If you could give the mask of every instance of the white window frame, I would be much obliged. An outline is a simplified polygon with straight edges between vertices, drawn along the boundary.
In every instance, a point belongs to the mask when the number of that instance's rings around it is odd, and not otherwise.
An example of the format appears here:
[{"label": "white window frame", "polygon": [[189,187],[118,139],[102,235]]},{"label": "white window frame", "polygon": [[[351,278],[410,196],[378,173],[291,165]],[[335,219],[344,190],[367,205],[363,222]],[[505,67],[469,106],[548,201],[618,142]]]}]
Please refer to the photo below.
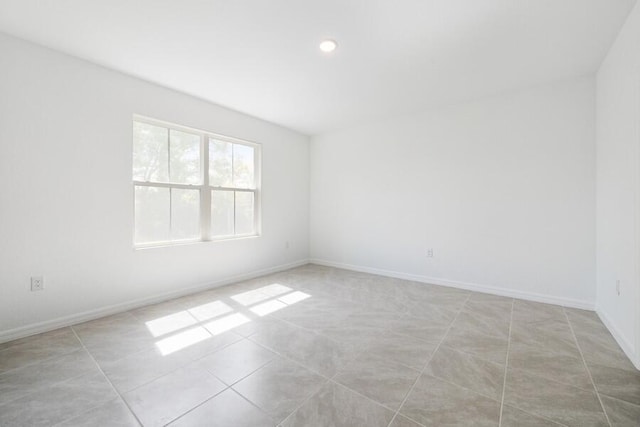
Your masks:
[{"label": "white window frame", "polygon": [[[155,181],[143,181],[133,180],[133,243],[134,249],[139,249],[180,245],[194,243],[223,241],[257,237],[261,236],[261,171],[262,145],[258,143],[172,123],[135,114],[132,120],[132,145],[133,143],[133,123],[137,122],[198,135],[200,139],[200,160],[201,184],[183,184]],[[200,196],[200,238],[162,241],[145,243],[137,243],[135,239],[135,187],[146,187],[199,190]],[[246,188],[211,186],[209,182],[209,142],[212,139],[233,144],[249,146],[254,149],[254,178],[255,188]],[[213,190],[234,192],[234,211],[235,209],[235,192],[250,192],[254,194],[254,229],[253,233],[211,236],[211,195]],[[170,131],[169,133],[169,151],[170,149]],[[234,230],[235,228],[235,211],[234,213]]]}]

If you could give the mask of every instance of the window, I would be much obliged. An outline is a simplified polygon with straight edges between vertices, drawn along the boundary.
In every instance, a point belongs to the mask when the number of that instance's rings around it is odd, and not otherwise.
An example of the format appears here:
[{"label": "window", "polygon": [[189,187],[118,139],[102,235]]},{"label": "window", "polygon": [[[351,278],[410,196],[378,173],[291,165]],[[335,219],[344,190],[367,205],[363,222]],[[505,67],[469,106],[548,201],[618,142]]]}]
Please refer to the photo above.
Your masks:
[{"label": "window", "polygon": [[139,117],[135,117],[133,123],[133,175],[135,218],[134,244],[139,247],[254,236],[259,234],[259,217],[260,145],[232,138]]}]

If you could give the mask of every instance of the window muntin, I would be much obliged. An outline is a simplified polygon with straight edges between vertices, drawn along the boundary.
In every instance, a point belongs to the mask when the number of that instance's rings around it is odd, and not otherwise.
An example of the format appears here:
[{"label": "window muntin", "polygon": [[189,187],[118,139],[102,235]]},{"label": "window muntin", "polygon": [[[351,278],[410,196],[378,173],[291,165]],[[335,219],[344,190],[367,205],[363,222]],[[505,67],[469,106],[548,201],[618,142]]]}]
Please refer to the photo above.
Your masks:
[{"label": "window muntin", "polygon": [[259,235],[259,173],[260,145],[237,139],[135,116],[133,124],[133,174],[135,219],[134,246],[139,247],[224,239]]}]

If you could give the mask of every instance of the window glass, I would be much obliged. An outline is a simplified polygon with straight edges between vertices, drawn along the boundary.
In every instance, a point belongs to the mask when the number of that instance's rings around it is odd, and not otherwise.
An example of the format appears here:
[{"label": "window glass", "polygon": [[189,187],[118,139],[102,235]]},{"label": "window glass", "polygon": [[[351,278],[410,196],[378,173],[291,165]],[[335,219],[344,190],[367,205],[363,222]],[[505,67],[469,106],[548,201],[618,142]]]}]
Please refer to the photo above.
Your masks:
[{"label": "window glass", "polygon": [[133,179],[139,181],[144,181],[167,182],[169,178],[168,147],[168,129],[143,123],[134,122],[133,131],[134,131],[133,142]]},{"label": "window glass", "polygon": [[182,189],[173,188],[171,191],[171,240],[197,239],[200,235],[200,190]]},{"label": "window glass", "polygon": [[164,188],[140,186],[135,186],[135,239],[137,243],[142,243],[163,242],[169,240],[170,226],[170,193],[169,188]]},{"label": "window glass", "polygon": [[193,134],[174,130],[170,130],[170,150],[169,179],[171,183],[194,184],[199,184],[201,181],[200,164],[200,137]]},{"label": "window glass", "polygon": [[236,188],[255,188],[254,177],[254,148],[249,146],[238,144],[233,144],[233,186]]},{"label": "window glass", "polygon": [[233,144],[227,142],[216,140],[210,140],[209,151],[209,177],[211,186],[226,187],[232,187],[233,183]]},{"label": "window glass", "polygon": [[211,233],[213,237],[229,236],[234,234],[234,191],[223,191],[213,190],[211,196]]},{"label": "window glass", "polygon": [[240,235],[252,234],[254,230],[254,194],[251,192],[243,192],[237,191],[235,194],[235,234]]}]

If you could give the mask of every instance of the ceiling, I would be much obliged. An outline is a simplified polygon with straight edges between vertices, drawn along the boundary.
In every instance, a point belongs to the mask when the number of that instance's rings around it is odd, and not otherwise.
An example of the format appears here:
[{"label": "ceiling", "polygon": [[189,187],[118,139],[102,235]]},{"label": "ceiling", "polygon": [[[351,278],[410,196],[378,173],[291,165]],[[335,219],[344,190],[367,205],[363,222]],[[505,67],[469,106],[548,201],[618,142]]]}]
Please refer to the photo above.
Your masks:
[{"label": "ceiling", "polygon": [[[636,0],[193,0],[0,0],[0,31],[112,68],[311,135],[325,132],[363,122],[472,99],[523,86],[595,72]],[[333,54],[321,53],[317,46],[323,38],[334,38],[340,45]]]}]

